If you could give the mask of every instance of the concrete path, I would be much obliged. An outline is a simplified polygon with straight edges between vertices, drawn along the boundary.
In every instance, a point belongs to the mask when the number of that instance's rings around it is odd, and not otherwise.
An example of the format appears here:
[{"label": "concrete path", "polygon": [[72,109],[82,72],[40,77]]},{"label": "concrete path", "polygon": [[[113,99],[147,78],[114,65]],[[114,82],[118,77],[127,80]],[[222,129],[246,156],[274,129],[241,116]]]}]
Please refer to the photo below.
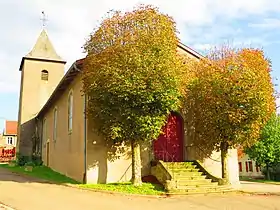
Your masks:
[{"label": "concrete path", "polygon": [[239,195],[232,194],[228,195],[188,196],[164,199],[154,198],[143,198],[128,196],[113,195],[102,193],[97,193],[73,188],[50,184],[44,183],[37,180],[16,175],[4,169],[0,168],[0,202],[9,206],[17,210],[78,210],[76,209],[90,210],[94,209],[107,210],[119,209],[126,210],[150,210],[159,209],[163,210],[178,209],[207,210],[270,210],[280,210],[280,197],[276,196],[261,196]]},{"label": "concrete path", "polygon": [[254,182],[245,181],[241,181],[241,189],[242,191],[252,193],[250,192],[259,193],[275,194],[280,195],[280,185],[270,184]]}]

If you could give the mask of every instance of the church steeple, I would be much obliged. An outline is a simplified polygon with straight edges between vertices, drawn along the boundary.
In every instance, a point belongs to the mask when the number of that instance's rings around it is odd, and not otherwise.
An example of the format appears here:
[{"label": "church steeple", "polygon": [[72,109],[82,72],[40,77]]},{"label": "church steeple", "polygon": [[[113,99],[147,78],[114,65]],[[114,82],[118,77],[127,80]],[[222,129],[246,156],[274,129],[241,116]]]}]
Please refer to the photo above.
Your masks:
[{"label": "church steeple", "polygon": [[57,62],[66,63],[57,53],[54,48],[49,38],[45,29],[43,29],[40,34],[33,48],[27,55],[23,57],[20,67],[20,71],[21,71],[23,63],[25,59],[46,60]]},{"label": "church steeple", "polygon": [[19,99],[18,126],[17,149],[22,155],[31,156],[33,145],[33,137],[36,130],[36,115],[42,108],[50,97],[54,90],[56,88],[64,74],[64,66],[66,62],[57,54],[45,30],[43,28],[32,50],[27,55],[22,58],[20,69],[21,73],[20,98]]},{"label": "church steeple", "polygon": [[63,61],[61,57],[57,54],[49,38],[45,29],[43,29],[40,34],[38,38],[36,43],[33,48],[25,57],[32,58],[39,58],[51,60],[56,61]]}]

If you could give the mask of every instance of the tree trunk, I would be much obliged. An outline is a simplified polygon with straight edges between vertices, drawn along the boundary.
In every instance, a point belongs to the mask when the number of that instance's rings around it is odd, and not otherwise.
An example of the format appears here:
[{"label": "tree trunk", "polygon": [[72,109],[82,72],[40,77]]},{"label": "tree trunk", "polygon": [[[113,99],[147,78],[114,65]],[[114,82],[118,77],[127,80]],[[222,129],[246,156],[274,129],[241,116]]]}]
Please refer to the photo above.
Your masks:
[{"label": "tree trunk", "polygon": [[229,182],[228,164],[228,147],[229,147],[227,142],[221,142],[220,146],[221,154],[221,159],[222,173],[222,177],[224,180],[224,184],[228,184]]},{"label": "tree trunk", "polygon": [[266,179],[269,180],[271,179],[270,175],[269,166],[270,165],[266,164]]},{"label": "tree trunk", "polygon": [[142,185],[141,172],[141,155],[140,144],[135,141],[133,141],[131,142],[132,158],[132,183],[134,186],[138,186]]}]

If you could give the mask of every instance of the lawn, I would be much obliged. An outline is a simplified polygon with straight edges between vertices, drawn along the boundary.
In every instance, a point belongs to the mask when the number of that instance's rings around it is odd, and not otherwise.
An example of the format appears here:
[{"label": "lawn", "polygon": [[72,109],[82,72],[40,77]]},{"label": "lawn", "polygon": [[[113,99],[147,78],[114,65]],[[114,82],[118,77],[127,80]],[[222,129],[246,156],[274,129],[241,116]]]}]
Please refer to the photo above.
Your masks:
[{"label": "lawn", "polygon": [[134,186],[129,182],[125,182],[127,183],[119,183],[99,184],[82,184],[78,186],[85,189],[103,190],[106,191],[117,192],[121,192],[131,194],[159,195],[164,194],[165,192],[162,186],[155,184],[147,183],[143,183],[142,186],[137,186],[139,187]]},{"label": "lawn", "polygon": [[120,183],[98,184],[82,184],[66,176],[54,171],[51,169],[45,166],[34,166],[32,172],[28,171],[25,171],[25,167],[15,166],[10,166],[7,164],[0,164],[0,167],[5,168],[13,172],[26,175],[33,177],[39,178],[43,180],[46,180],[51,181],[58,184],[67,183],[72,184],[76,184],[77,187],[85,189],[105,191],[118,192],[126,193],[131,194],[156,195],[160,195],[165,193],[164,189],[161,185],[148,183],[143,183],[142,186],[137,187],[133,186],[130,182],[124,183]]},{"label": "lawn", "polygon": [[39,178],[45,180],[51,181],[59,184],[66,183],[74,184],[78,184],[80,183],[66,176],[56,172],[45,166],[39,166],[33,167],[33,168],[32,172],[28,171],[25,171],[24,167],[16,166],[10,166],[7,164],[0,164],[0,167],[5,168],[13,172],[24,174],[29,176]]},{"label": "lawn", "polygon": [[242,181],[256,182],[260,183],[273,184],[280,185],[280,181],[276,181],[270,180],[260,179],[246,178],[244,178],[244,177],[239,179]]}]

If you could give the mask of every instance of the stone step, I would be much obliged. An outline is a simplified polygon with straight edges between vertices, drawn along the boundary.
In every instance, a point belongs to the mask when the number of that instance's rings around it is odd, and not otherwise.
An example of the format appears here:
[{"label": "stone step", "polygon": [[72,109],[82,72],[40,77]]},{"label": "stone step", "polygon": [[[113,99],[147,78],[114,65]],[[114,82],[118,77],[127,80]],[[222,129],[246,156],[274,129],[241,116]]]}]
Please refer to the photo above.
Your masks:
[{"label": "stone step", "polygon": [[203,194],[208,193],[222,193],[233,192],[234,190],[232,188],[220,186],[216,186],[218,187],[206,188],[197,188],[181,189],[173,190],[168,193],[172,194]]},{"label": "stone step", "polygon": [[183,177],[187,177],[202,176],[203,174],[203,172],[185,172],[187,171],[174,172],[170,171],[172,177],[177,178]]},{"label": "stone step", "polygon": [[169,167],[173,166],[176,167],[186,167],[184,168],[192,167],[196,167],[196,165],[195,165],[191,162],[164,162],[163,164]]},{"label": "stone step", "polygon": [[177,185],[176,189],[177,188],[179,190],[188,190],[199,189],[197,190],[202,189],[213,189],[211,188],[215,189],[219,187],[217,182],[213,182],[213,183],[194,185]]},{"label": "stone step", "polygon": [[[179,176],[179,180],[202,180],[206,179],[206,175],[202,175],[198,176]],[[178,178],[177,176],[176,178]]]},{"label": "stone step", "polygon": [[168,169],[172,172],[199,172],[199,169],[195,168],[170,168]]},{"label": "stone step", "polygon": [[209,179],[202,179],[200,180],[177,180],[177,185],[193,186],[196,185],[194,186],[201,185],[207,185],[212,183],[216,183],[211,181],[213,180]]}]

